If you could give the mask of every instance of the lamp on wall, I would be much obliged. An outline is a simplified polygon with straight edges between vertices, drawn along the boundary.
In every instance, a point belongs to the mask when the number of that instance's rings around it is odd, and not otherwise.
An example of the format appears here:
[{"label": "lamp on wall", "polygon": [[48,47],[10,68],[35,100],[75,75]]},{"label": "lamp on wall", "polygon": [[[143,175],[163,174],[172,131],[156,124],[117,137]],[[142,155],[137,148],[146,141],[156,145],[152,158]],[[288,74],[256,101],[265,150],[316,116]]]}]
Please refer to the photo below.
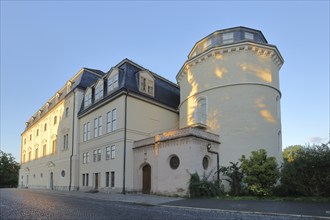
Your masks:
[{"label": "lamp on wall", "polygon": [[216,154],[217,156],[217,180],[219,185],[220,183],[220,177],[219,173],[220,175],[219,159],[219,153],[215,151],[212,151],[211,148],[211,144],[207,144],[207,150],[209,153]]}]

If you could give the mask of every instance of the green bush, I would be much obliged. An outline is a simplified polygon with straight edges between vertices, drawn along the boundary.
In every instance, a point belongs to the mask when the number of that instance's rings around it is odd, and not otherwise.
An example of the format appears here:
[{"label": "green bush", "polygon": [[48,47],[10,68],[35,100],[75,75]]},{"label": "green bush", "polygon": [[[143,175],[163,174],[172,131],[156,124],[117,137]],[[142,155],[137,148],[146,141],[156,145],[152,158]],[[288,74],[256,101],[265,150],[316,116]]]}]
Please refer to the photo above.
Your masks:
[{"label": "green bush", "polygon": [[272,194],[273,188],[280,176],[279,169],[275,157],[267,157],[266,150],[262,149],[250,152],[253,154],[247,159],[243,154],[240,160],[242,163],[241,165],[244,176],[243,181],[246,185],[247,190],[253,195],[258,196],[269,196]]},{"label": "green bush", "polygon": [[231,165],[226,167],[222,167],[221,166],[220,171],[224,176],[228,177],[225,179],[223,179],[229,183],[230,189],[229,193],[231,196],[235,196],[242,195],[243,191],[242,180],[244,175],[241,168],[241,165],[238,165],[239,162],[233,163],[234,162],[230,162]]},{"label": "green bush", "polygon": [[209,181],[209,178],[212,172],[211,172],[207,175],[204,174],[202,178],[201,179],[196,171],[194,174],[190,174],[189,187],[189,189],[190,197],[194,198],[195,197],[212,197],[221,195],[221,191],[220,184],[218,181]]},{"label": "green bush", "polygon": [[329,143],[327,144],[323,144],[319,146],[307,146],[302,149],[295,154],[295,158],[292,160],[284,159],[283,169],[281,171],[281,184],[282,194],[290,196],[315,196],[330,197],[330,152]]}]

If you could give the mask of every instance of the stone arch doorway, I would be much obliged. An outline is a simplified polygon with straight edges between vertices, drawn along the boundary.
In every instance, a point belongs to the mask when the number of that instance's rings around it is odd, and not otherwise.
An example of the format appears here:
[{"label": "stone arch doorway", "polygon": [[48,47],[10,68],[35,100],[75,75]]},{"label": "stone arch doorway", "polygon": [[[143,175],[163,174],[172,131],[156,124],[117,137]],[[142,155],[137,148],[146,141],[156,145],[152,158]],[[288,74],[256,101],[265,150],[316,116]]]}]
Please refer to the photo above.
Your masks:
[{"label": "stone arch doorway", "polygon": [[142,192],[146,194],[150,194],[151,188],[151,166],[149,164],[145,164],[147,165],[143,166],[142,171],[143,169],[143,177],[142,188]]}]

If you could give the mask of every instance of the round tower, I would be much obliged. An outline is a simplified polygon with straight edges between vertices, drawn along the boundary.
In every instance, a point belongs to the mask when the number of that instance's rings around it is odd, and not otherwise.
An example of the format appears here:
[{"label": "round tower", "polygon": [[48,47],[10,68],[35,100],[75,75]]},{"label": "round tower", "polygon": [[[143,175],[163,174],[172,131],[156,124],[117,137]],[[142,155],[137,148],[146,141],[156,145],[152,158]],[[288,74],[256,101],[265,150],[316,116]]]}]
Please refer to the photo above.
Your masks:
[{"label": "round tower", "polygon": [[244,27],[235,27],[214,32],[196,43],[189,54],[188,59],[184,64],[177,75],[177,81],[180,87],[180,128],[189,127],[198,127],[207,131],[220,135],[220,165],[226,165],[230,162],[236,162],[243,154],[247,156],[254,150],[265,149],[268,155],[276,157],[279,163],[281,159],[281,122],[280,103],[281,93],[279,87],[279,71],[284,61],[277,47],[268,43],[261,31]]}]

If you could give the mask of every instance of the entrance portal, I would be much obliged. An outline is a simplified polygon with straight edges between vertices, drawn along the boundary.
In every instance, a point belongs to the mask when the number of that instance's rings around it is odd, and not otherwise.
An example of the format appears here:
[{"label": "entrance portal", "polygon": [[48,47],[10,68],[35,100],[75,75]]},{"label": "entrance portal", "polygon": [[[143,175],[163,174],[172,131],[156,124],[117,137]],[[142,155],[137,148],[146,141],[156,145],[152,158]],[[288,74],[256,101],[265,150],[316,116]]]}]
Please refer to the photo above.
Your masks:
[{"label": "entrance portal", "polygon": [[146,194],[150,194],[151,188],[151,168],[149,164],[148,164],[143,167],[143,177],[142,192]]},{"label": "entrance portal", "polygon": [[53,172],[51,172],[50,175],[50,189],[53,190]]},{"label": "entrance portal", "polygon": [[99,177],[98,173],[95,173],[95,190],[97,190],[99,185]]}]

